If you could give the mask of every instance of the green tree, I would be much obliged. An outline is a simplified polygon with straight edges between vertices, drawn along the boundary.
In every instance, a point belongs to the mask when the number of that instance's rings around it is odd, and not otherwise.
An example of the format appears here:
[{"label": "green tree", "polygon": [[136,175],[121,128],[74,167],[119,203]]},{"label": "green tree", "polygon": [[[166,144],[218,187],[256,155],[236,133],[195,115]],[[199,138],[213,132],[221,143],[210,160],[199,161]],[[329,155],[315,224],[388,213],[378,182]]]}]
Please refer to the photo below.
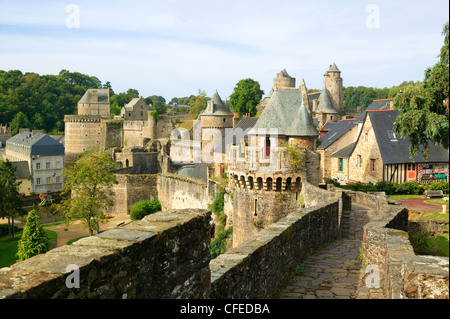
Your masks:
[{"label": "green tree", "polygon": [[198,91],[198,95],[194,97],[194,96],[189,99],[189,103],[190,109],[189,113],[193,119],[197,119],[198,115],[205,109],[206,109],[208,99],[206,95],[206,92],[199,89]]},{"label": "green tree", "polygon": [[11,130],[11,134],[14,135],[18,134],[20,129],[23,128],[30,128],[30,124],[28,119],[26,115],[23,113],[22,112],[18,112],[10,124]]},{"label": "green tree", "polygon": [[117,184],[116,176],[111,172],[115,167],[115,163],[107,152],[99,152],[95,150],[78,159],[75,165],[65,171],[63,175],[67,180],[61,192],[62,196],[69,197],[65,199],[56,207],[64,218],[67,224],[77,220],[81,220],[85,228],[89,230],[91,236],[96,232],[98,233],[101,224],[107,222],[104,214],[113,204],[112,198],[114,194],[111,188],[113,184]]},{"label": "green tree", "polygon": [[9,236],[12,241],[15,237],[14,218],[23,214],[25,212],[22,208],[23,203],[19,193],[18,188],[20,184],[16,180],[15,173],[14,175],[15,170],[10,161],[6,160],[7,161],[0,161],[0,217],[8,219]]},{"label": "green tree", "polygon": [[50,247],[49,240],[42,227],[38,221],[39,217],[37,215],[35,210],[31,210],[28,215],[25,228],[24,228],[22,236],[18,244],[18,251],[16,255],[18,259],[17,261],[22,261],[39,254],[49,251]]},{"label": "green tree", "polygon": [[158,100],[155,100],[153,103],[153,107],[157,113],[158,114],[165,114],[167,110],[167,109],[166,105],[162,102]]},{"label": "green tree", "polygon": [[432,68],[428,68],[425,72],[425,77],[423,82],[412,86],[408,86],[402,93],[396,95],[394,102],[394,108],[399,113],[394,124],[394,128],[398,134],[403,137],[409,136],[410,140],[409,150],[412,157],[419,154],[420,148],[422,148],[424,160],[429,156],[429,141],[432,141],[435,145],[440,144],[448,151],[449,143],[449,125],[448,112],[449,90],[449,25],[447,21],[443,28],[444,44],[439,55],[439,60]]},{"label": "green tree", "polygon": [[260,102],[264,93],[264,91],[260,89],[260,85],[258,81],[248,78],[239,81],[234,88],[233,92],[230,96],[230,101],[234,111],[238,113],[242,117],[245,113],[250,113],[250,116],[255,116],[257,112],[257,106]]}]

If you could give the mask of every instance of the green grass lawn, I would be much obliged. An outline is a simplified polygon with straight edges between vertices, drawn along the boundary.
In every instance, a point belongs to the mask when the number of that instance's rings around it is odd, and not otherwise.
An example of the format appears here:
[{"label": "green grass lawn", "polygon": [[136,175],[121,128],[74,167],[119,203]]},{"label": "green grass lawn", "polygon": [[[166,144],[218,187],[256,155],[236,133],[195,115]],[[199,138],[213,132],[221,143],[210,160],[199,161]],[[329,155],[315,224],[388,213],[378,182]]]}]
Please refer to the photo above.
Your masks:
[{"label": "green grass lawn", "polygon": [[[23,229],[15,233],[15,239],[11,242],[8,235],[0,237],[0,268],[4,267],[8,267],[15,263],[16,263],[16,255],[18,248],[18,243],[22,235]],[[56,232],[45,229],[44,230],[49,238],[50,243],[57,241],[57,236]]]},{"label": "green grass lawn", "polygon": [[387,197],[392,198],[423,198],[423,196],[421,195],[390,195]]},{"label": "green grass lawn", "polygon": [[445,201],[442,199],[432,199],[424,201],[427,203],[439,205],[447,205],[447,206],[449,205],[449,201]]},{"label": "green grass lawn", "polygon": [[442,211],[422,211],[420,216],[419,219],[426,220],[432,220],[430,219],[439,220],[444,220],[448,221],[449,219],[449,214],[442,214]]}]

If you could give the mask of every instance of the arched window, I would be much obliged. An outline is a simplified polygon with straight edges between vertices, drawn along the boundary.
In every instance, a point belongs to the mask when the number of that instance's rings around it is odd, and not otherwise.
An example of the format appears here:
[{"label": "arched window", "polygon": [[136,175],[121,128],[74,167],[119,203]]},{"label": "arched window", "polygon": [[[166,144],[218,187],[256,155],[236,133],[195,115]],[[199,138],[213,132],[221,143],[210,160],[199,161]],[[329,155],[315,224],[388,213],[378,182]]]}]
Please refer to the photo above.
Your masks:
[{"label": "arched window", "polygon": [[292,179],[293,178],[289,177],[286,179],[286,190],[290,190],[292,185]]},{"label": "arched window", "polygon": [[300,191],[301,189],[301,179],[302,178],[298,177],[296,179],[295,187],[297,191]]},{"label": "arched window", "polygon": [[282,178],[280,177],[278,177],[276,181],[276,191],[281,191],[282,189]]},{"label": "arched window", "polygon": [[257,180],[257,188],[258,190],[262,190],[263,188],[263,179],[260,177],[258,177]]},{"label": "arched window", "polygon": [[272,190],[272,178],[270,177],[268,177],[266,181],[267,185],[267,189],[268,191]]},{"label": "arched window", "polygon": [[248,187],[249,189],[253,189],[254,185],[253,180],[253,178],[254,177],[250,176],[248,178]]}]

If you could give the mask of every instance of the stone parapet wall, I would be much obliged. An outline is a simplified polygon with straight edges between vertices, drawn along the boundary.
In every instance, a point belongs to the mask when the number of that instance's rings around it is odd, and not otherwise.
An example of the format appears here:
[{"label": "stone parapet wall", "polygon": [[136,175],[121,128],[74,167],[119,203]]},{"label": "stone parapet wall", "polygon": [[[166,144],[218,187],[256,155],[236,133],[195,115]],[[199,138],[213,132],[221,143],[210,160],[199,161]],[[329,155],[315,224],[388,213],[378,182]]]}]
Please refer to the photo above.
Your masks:
[{"label": "stone parapet wall", "polygon": [[[366,205],[369,201],[369,196],[373,197],[371,201],[377,211],[377,216],[364,227],[364,234],[362,246],[363,262],[368,265],[374,267],[373,271],[378,271],[381,285],[388,299],[449,299],[449,257],[444,257],[415,255],[408,236],[408,210],[402,205],[389,205],[385,196],[379,196],[368,194],[363,195],[359,194],[353,199],[361,199]],[[382,203],[384,197],[385,204]]]},{"label": "stone parapet wall", "polygon": [[163,174],[158,174],[157,193],[163,210],[167,209],[182,208],[196,208],[207,209],[209,204],[212,204],[214,197],[209,196],[210,190],[209,192],[208,184],[200,180],[172,174],[165,173]]},{"label": "stone parapet wall", "polygon": [[[210,237],[210,210],[174,210],[150,215],[141,220],[122,227],[105,231],[97,235],[81,239],[72,245],[60,247],[0,270],[0,299],[5,298],[19,299],[28,298],[72,299],[89,298],[140,299],[147,298],[192,298],[196,299],[207,298],[210,293],[209,247]],[[79,275],[79,288],[71,287],[76,283],[74,267],[67,270],[71,265],[75,265]]]},{"label": "stone parapet wall", "polygon": [[335,199],[321,205],[296,211],[288,215],[277,222],[270,225],[242,243],[211,261],[210,265],[211,271],[211,299],[226,299],[269,298],[274,297],[280,287],[289,279],[292,272],[301,261],[320,246],[337,238],[339,233],[338,217],[339,209],[339,201]]}]

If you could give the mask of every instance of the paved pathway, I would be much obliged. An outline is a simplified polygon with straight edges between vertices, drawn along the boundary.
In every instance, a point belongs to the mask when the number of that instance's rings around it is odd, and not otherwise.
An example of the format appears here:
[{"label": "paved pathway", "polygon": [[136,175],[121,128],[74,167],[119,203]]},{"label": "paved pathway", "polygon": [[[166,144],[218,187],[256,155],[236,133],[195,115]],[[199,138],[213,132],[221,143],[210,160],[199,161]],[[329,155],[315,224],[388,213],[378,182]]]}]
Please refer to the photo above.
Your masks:
[{"label": "paved pathway", "polygon": [[[372,211],[368,208],[353,204],[353,208],[350,214],[350,225],[348,238],[337,240],[327,246],[323,249],[310,256],[299,265],[303,274],[294,275],[285,288],[280,291],[278,298],[283,299],[383,299],[384,296],[381,288],[367,288],[365,283],[366,273],[366,269],[358,259],[363,236],[363,227],[374,215]],[[373,272],[368,272],[368,275]]]},{"label": "paved pathway", "polygon": [[[408,208],[411,211],[442,211],[442,205],[434,204],[427,203],[428,198],[424,197],[425,198],[399,198],[393,199]],[[449,211],[449,205],[446,205],[446,210]]]}]

